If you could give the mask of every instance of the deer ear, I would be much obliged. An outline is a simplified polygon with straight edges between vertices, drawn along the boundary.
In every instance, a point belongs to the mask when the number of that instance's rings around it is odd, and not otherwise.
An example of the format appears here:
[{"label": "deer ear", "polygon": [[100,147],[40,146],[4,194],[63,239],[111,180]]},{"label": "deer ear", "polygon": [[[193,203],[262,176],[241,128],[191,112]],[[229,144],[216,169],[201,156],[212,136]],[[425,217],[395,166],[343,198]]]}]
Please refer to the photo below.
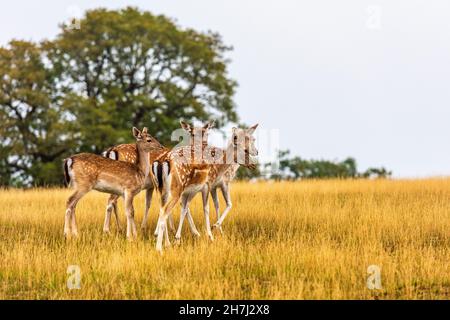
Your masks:
[{"label": "deer ear", "polygon": [[215,127],[215,120],[213,120],[209,122],[205,125],[204,126],[203,128],[206,129],[211,129]]},{"label": "deer ear", "polygon": [[136,138],[140,138],[141,136],[141,132],[135,127],[133,127],[132,132],[133,132],[133,136]]},{"label": "deer ear", "polygon": [[180,121],[180,124],[181,126],[185,131],[192,132],[192,127],[187,123],[183,121]]},{"label": "deer ear", "polygon": [[259,124],[257,124],[253,126],[248,129],[249,134],[253,134],[257,128]]},{"label": "deer ear", "polygon": [[148,131],[147,127],[144,127],[142,131],[143,134],[147,134],[148,132]]}]

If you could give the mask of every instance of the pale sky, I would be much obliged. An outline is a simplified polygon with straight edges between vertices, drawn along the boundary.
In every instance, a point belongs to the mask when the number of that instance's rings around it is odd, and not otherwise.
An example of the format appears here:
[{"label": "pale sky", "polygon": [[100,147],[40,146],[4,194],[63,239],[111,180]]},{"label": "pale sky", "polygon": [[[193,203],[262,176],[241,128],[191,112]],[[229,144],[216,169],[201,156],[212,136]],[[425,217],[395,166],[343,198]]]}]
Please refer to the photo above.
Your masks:
[{"label": "pale sky", "polygon": [[180,26],[194,28],[201,31],[212,30],[221,33],[226,44],[232,45],[230,75],[240,83],[235,98],[241,120],[247,124],[259,123],[262,130],[279,129],[281,146],[304,158],[343,159],[348,156],[356,157],[360,171],[370,166],[384,166],[393,171],[395,177],[417,177],[450,175],[450,4],[448,0],[402,0],[390,1],[342,0],[278,1],[230,0],[170,0],[124,1],[89,0],[30,1],[16,0],[0,4],[0,45],[4,45],[13,38],[39,41],[45,38],[53,38],[58,31],[58,23],[67,20],[75,11],[98,7],[119,8],[130,5],[174,18]]}]

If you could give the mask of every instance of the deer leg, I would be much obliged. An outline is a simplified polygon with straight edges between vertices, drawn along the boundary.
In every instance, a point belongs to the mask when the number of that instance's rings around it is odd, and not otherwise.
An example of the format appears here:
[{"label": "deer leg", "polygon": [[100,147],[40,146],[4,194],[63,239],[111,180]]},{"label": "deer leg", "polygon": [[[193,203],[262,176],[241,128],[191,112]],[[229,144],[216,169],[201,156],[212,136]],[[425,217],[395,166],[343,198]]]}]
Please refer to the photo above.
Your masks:
[{"label": "deer leg", "polygon": [[207,234],[209,237],[212,242],[214,239],[211,229],[209,215],[209,205],[208,201],[209,195],[209,187],[207,186],[206,185],[203,192],[202,190],[203,207],[205,219],[205,222]]},{"label": "deer leg", "polygon": [[[68,200],[68,203],[66,207],[65,217],[64,228],[64,236],[66,237],[70,237],[71,234],[70,223],[72,211],[73,210],[69,205],[70,202]],[[71,197],[72,199],[72,196]]]},{"label": "deer leg", "polygon": [[226,203],[226,208],[222,214],[220,218],[214,226],[215,227],[219,229],[222,233],[222,227],[221,227],[224,220],[228,214],[232,207],[231,197],[230,193],[230,189],[229,184],[223,184],[221,187],[222,193],[225,199]]},{"label": "deer leg", "polygon": [[[162,194],[161,197],[161,208],[168,204],[168,194]],[[159,226],[161,219],[161,215],[159,215],[158,218],[154,233],[154,236],[157,237],[158,235],[159,230]]]},{"label": "deer leg", "polygon": [[121,229],[120,221],[119,219],[117,206],[117,202],[116,200],[113,204],[113,212],[115,217],[116,225],[116,226],[119,232]]},{"label": "deer leg", "polygon": [[182,227],[184,222],[185,217],[187,216],[191,233],[195,236],[199,237],[200,235],[194,223],[191,213],[190,214],[189,204],[192,200],[195,195],[192,195],[188,196],[182,196],[181,205],[182,206],[180,220],[179,225],[176,236],[177,242],[180,242],[181,238]]},{"label": "deer leg", "polygon": [[198,231],[196,227],[190,211],[189,207],[187,207],[187,216],[191,232],[194,236],[199,237],[200,237],[200,233]]},{"label": "deer leg", "polygon": [[214,205],[217,217],[217,222],[220,218],[220,214],[219,203],[217,192],[217,187],[213,187],[211,190],[211,196],[213,200]]},{"label": "deer leg", "polygon": [[[158,233],[157,237],[156,250],[162,253],[164,232],[166,232],[166,229],[167,219],[170,214],[170,213],[178,201],[180,197],[179,195],[174,197],[170,195],[167,202],[160,210],[159,220],[158,225]],[[167,241],[167,237],[166,235],[166,239]]]},{"label": "deer leg", "polygon": [[137,236],[136,225],[134,219],[134,209],[133,204],[134,194],[127,192],[126,192],[124,197],[125,201],[125,207],[127,219],[127,237],[129,240],[133,240]]},{"label": "deer leg", "polygon": [[[175,233],[175,229],[173,217],[170,213],[167,219],[168,219],[169,228]],[[158,220],[154,233],[155,238],[157,235],[158,237],[159,228],[158,230],[158,225],[160,221],[159,217]]]},{"label": "deer leg", "polygon": [[144,232],[147,228],[148,220],[148,215],[152,200],[153,190],[153,188],[148,188],[146,191],[145,206],[144,217],[141,226],[141,228]]},{"label": "deer leg", "polygon": [[169,227],[172,232],[175,232],[175,226],[173,218],[173,216],[171,213],[168,217]]},{"label": "deer leg", "polygon": [[[115,211],[117,200],[119,196],[115,195],[110,195],[110,197],[109,197],[106,210],[104,223],[103,230],[104,233],[109,233],[110,231],[110,224],[111,214],[113,210]],[[117,223],[118,219],[116,216],[116,221]]]},{"label": "deer leg", "polygon": [[[171,214],[169,214],[167,220],[168,218],[169,223],[169,227],[171,230],[171,231],[175,232],[175,230],[173,218]],[[160,221],[160,217],[158,217],[158,221],[154,232],[154,236],[157,237],[158,235],[159,230],[158,226]]]},{"label": "deer leg", "polygon": [[159,224],[161,220],[160,216],[158,216],[158,220],[155,228],[154,235],[156,237],[158,236],[159,226]]},{"label": "deer leg", "polygon": [[188,208],[187,206],[188,198],[186,195],[182,195],[181,200],[181,210],[180,219],[178,227],[178,229],[175,236],[177,244],[178,243],[181,241],[181,234],[184,220],[186,216]]},{"label": "deer leg", "polygon": [[[192,216],[189,208],[189,204],[186,205],[186,211],[187,209],[186,215],[188,219],[190,229],[192,234],[197,237],[200,237],[200,233],[198,231],[196,227]],[[192,200],[195,195],[192,195],[188,201],[188,203]],[[202,189],[202,195],[205,191],[206,193],[206,189]]]},{"label": "deer leg", "polygon": [[[170,190],[164,189],[163,190],[160,195],[161,204],[160,209],[160,214],[159,214],[157,223],[155,228],[154,235],[156,237],[158,237],[159,231],[159,227],[161,220],[161,209],[166,206],[167,206],[170,195]],[[166,187],[168,183],[167,180],[168,178],[164,176],[163,177],[163,182]]]},{"label": "deer leg", "polygon": [[[171,243],[170,242],[168,230],[166,227],[164,232],[165,238],[165,247],[170,247]],[[170,213],[168,218],[172,217],[171,216]]]},{"label": "deer leg", "polygon": [[76,190],[69,198],[67,202],[66,209],[64,229],[64,234],[66,237],[70,237],[70,235],[77,236],[78,234],[76,222],[75,215],[76,206],[78,202],[84,195],[87,191],[84,191]]}]

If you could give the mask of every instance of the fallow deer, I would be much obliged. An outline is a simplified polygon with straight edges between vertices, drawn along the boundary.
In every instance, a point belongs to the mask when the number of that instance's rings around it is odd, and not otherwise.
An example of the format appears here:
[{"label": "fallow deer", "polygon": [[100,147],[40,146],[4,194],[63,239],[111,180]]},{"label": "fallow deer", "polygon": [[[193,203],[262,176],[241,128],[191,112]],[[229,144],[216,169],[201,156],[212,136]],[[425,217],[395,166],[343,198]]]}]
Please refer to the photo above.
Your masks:
[{"label": "fallow deer", "polygon": [[[189,203],[197,192],[202,191],[203,204],[207,233],[211,240],[213,239],[209,219],[209,209],[208,200],[211,183],[221,176],[234,164],[246,164],[246,159],[248,160],[250,156],[256,156],[258,152],[254,144],[255,140],[253,134],[257,127],[256,125],[248,129],[241,129],[233,128],[233,134],[232,139],[226,150],[212,147],[207,147],[205,152],[203,145],[199,150],[198,146],[193,146],[175,149],[168,153],[165,159],[166,163],[166,169],[163,174],[163,188],[162,192],[166,194],[166,200],[162,205],[160,211],[160,217],[158,221],[158,235],[156,247],[158,251],[162,252],[163,238],[165,236],[166,244],[170,246],[166,225],[167,219],[177,202],[181,199],[182,212],[176,238],[180,240],[183,221],[188,213],[188,209]],[[198,154],[198,151],[203,156],[199,159],[194,158],[194,162],[190,156]],[[207,157],[203,157],[206,153]]]},{"label": "fallow deer", "polygon": [[[207,147],[208,143],[208,139],[209,131],[215,126],[215,121],[211,121],[200,127],[195,127],[183,121],[180,121],[180,124],[183,129],[189,133],[189,146],[193,147],[196,146],[196,150],[200,150],[202,151]],[[154,171],[154,175],[158,176],[162,176],[162,171],[165,170],[164,165],[165,159],[167,154],[166,154],[159,157],[157,162],[153,162],[153,169],[158,170],[159,167],[159,172]],[[188,211],[187,215],[191,232],[194,235],[198,237],[200,234],[197,229],[191,214],[188,207]],[[158,229],[159,219],[155,229],[154,233],[156,237],[158,234]],[[172,215],[168,215],[170,226],[173,224]]]},{"label": "fallow deer", "polygon": [[[107,158],[114,160],[129,162],[137,165],[138,156],[136,144],[121,144],[107,149],[102,155]],[[110,223],[111,213],[113,212],[115,217],[117,228],[120,229],[117,207],[117,202],[120,196],[115,194],[111,194],[107,204],[103,229],[105,233],[110,233]],[[154,178],[153,180],[149,174],[145,183],[145,187],[146,192],[145,201],[144,217],[140,228],[145,231],[148,219],[148,213],[151,205],[154,187]],[[170,149],[163,147],[159,150],[150,151],[148,156],[150,164],[159,157],[170,150]]]},{"label": "fallow deer", "polygon": [[[212,226],[218,229],[222,232],[222,224],[232,207],[232,204],[230,190],[230,186],[231,182],[235,177],[237,171],[241,165],[239,164],[232,164],[228,170],[221,176],[219,176],[214,180],[211,173],[210,187],[210,191],[217,217],[217,222]],[[219,202],[217,191],[217,189],[220,189],[225,200],[226,207],[221,215],[220,213]],[[189,127],[189,125],[181,126],[192,135],[192,128]],[[191,222],[192,218],[189,210],[188,209],[187,216]],[[181,231],[180,226],[177,233],[178,235],[178,240],[181,236]],[[252,169],[256,167],[252,164],[247,165],[243,165]],[[203,146],[207,146],[207,139],[203,141]]]},{"label": "fallow deer", "polygon": [[153,150],[158,150],[162,149],[161,144],[148,133],[145,127],[141,132],[137,128],[133,128],[133,134],[136,140],[137,160],[137,164],[109,159],[95,154],[83,153],[72,156],[64,160],[64,168],[65,178],[68,185],[75,189],[74,193],[68,198],[66,209],[64,229],[64,233],[66,237],[78,235],[75,214],[76,206],[80,199],[87,193],[92,190],[123,196],[125,200],[125,204],[127,219],[127,238],[131,239],[137,236],[136,227],[134,220],[134,214],[133,199],[144,187],[150,172],[150,167],[148,153]]}]

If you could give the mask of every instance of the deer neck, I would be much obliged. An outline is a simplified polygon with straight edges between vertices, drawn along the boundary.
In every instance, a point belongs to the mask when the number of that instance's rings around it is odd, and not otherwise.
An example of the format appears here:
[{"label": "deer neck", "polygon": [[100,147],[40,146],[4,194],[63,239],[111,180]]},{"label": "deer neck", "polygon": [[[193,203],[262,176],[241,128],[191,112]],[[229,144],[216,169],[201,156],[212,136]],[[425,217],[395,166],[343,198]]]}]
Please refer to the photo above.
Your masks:
[{"label": "deer neck", "polygon": [[137,143],[136,147],[137,151],[137,165],[140,172],[144,175],[144,180],[148,177],[150,170],[149,152],[142,150],[142,149]]},{"label": "deer neck", "polygon": [[222,163],[218,164],[217,165],[218,176],[222,176],[229,168],[236,164],[237,164],[237,147],[231,142],[230,142],[227,147],[224,151],[223,156]]}]

